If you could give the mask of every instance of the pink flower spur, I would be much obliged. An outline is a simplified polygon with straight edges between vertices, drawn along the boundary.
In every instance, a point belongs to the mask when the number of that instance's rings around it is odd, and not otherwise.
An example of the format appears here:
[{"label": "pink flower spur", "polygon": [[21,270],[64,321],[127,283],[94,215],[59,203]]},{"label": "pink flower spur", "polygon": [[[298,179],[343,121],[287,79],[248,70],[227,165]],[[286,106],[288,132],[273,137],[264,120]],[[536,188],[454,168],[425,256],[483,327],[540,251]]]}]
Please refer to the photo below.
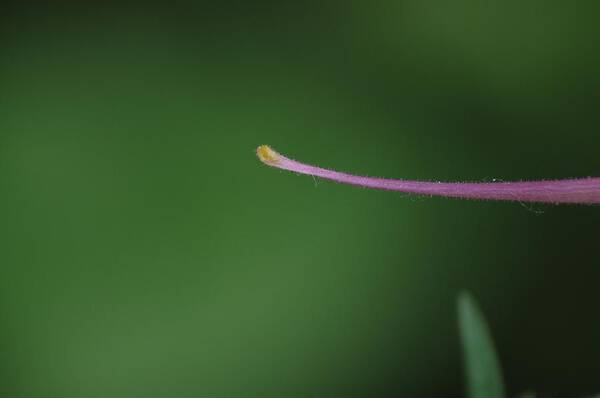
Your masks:
[{"label": "pink flower spur", "polygon": [[378,178],[353,175],[301,163],[283,156],[265,144],[257,148],[257,156],[264,163],[269,166],[302,174],[310,175],[342,183],[369,188],[409,193],[418,195],[437,196],[470,199],[549,203],[600,204],[600,178],[596,177],[556,180],[505,182],[465,183],[433,182]]}]

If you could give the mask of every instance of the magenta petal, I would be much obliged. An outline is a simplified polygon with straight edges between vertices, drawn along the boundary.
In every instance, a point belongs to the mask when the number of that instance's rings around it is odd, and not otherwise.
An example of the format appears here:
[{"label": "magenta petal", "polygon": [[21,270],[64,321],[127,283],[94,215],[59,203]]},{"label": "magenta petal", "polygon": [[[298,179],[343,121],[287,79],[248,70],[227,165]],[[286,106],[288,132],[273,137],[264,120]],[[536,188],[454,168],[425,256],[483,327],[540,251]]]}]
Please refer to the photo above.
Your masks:
[{"label": "magenta petal", "polygon": [[370,188],[424,195],[487,200],[501,200],[525,202],[560,203],[600,204],[600,178],[595,177],[574,179],[513,182],[470,183],[449,183],[388,179],[357,176],[304,164],[290,159],[278,153],[265,144],[257,148],[257,155],[262,162],[270,166],[299,173],[323,178],[342,183]]}]

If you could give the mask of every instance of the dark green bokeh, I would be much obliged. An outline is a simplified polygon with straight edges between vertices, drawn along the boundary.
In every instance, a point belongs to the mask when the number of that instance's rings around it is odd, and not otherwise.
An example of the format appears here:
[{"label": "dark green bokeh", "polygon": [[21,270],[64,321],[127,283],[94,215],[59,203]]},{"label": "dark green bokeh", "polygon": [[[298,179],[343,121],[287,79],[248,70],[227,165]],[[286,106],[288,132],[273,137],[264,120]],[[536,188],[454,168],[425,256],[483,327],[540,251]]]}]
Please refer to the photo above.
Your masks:
[{"label": "dark green bokeh", "polygon": [[599,207],[556,207],[414,198],[338,185],[265,168],[254,159],[254,147],[266,143],[294,158],[352,172],[378,176],[449,180],[529,179],[600,175],[600,95],[598,2],[520,1],[380,1],[364,2],[224,2],[184,4],[81,5],[77,3],[9,5],[0,18],[0,202],[2,210],[0,288],[0,384],[7,397],[288,397],[461,396],[464,391],[454,308],[457,292],[468,287],[483,305],[492,328],[511,395],[526,389],[577,396],[600,391],[598,368],[600,322],[597,316]]}]

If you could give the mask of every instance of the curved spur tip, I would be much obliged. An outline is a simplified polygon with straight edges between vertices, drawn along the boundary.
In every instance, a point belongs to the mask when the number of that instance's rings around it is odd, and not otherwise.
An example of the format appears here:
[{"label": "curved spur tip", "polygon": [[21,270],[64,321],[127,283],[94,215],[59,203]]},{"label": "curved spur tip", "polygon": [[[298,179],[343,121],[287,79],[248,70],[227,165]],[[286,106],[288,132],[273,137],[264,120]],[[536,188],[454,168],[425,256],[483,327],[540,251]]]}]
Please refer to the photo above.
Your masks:
[{"label": "curved spur tip", "polygon": [[256,153],[259,159],[264,163],[268,165],[272,165],[277,163],[280,157],[281,156],[267,145],[262,145],[257,148]]},{"label": "curved spur tip", "polygon": [[261,145],[256,150],[258,158],[266,165],[280,169],[318,177],[342,183],[376,189],[409,193],[421,195],[487,200],[501,200],[525,202],[558,203],[600,204],[600,177],[557,180],[518,182],[505,182],[501,184],[489,183],[438,183],[422,181],[414,181],[394,179],[385,179],[360,176],[317,167],[286,158],[266,145]]}]

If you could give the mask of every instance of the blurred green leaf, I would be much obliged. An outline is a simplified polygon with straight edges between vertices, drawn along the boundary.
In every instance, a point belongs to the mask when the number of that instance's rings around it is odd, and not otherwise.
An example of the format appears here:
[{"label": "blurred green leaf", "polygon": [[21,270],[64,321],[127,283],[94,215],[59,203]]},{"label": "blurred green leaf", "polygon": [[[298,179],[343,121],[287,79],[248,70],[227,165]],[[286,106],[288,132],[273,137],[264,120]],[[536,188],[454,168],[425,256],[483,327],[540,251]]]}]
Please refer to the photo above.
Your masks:
[{"label": "blurred green leaf", "polygon": [[458,311],[459,329],[462,341],[466,376],[470,398],[504,398],[505,395],[501,371],[489,329],[481,312],[472,296],[467,292],[461,292],[458,301]]}]

